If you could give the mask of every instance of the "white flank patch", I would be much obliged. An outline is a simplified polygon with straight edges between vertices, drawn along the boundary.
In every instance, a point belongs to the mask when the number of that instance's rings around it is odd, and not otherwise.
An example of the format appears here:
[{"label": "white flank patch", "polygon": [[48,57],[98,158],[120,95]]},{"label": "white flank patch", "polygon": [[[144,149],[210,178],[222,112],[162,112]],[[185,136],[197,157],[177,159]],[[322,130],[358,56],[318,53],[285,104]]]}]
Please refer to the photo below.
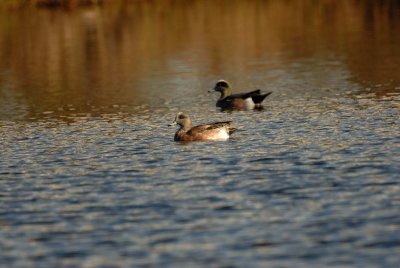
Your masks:
[{"label": "white flank patch", "polygon": [[209,140],[221,141],[224,141],[229,139],[229,135],[226,128],[221,128],[221,129],[211,137],[210,136]]},{"label": "white flank patch", "polygon": [[251,97],[244,99],[244,109],[246,110],[250,110],[254,109],[255,105],[255,104],[252,99]]}]

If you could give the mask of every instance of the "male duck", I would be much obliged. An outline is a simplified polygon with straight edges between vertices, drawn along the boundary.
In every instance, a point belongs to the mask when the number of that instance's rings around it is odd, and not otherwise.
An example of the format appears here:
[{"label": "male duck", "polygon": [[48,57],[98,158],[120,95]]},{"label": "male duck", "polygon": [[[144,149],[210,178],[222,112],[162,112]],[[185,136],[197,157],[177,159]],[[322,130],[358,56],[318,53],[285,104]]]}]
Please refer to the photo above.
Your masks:
[{"label": "male duck", "polygon": [[237,129],[230,127],[231,121],[211,123],[212,124],[199,125],[191,128],[191,121],[189,117],[181,112],[176,115],[174,122],[170,126],[176,124],[180,126],[179,130],[176,133],[174,139],[176,141],[221,141],[228,140],[230,135]]},{"label": "male duck", "polygon": [[220,92],[221,95],[216,104],[217,107],[221,107],[223,109],[232,109],[245,110],[249,110],[262,107],[261,104],[266,97],[273,92],[264,93],[266,94],[261,94],[261,90],[257,89],[257,90],[245,93],[231,94],[231,87],[227,81],[223,80],[219,80],[216,84],[214,88],[207,92]]}]

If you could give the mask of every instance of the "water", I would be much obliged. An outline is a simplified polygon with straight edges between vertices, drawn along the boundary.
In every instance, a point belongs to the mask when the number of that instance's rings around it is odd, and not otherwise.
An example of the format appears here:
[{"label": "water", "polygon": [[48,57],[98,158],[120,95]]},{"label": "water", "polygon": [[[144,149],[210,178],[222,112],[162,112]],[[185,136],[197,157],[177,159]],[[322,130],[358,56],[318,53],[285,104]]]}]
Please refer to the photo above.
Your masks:
[{"label": "water", "polygon": [[[67,11],[29,7],[18,9],[3,9],[0,18],[0,196],[0,262],[6,267],[184,267],[397,267],[400,262],[400,130],[399,126],[400,104],[399,5],[395,2],[325,1],[310,7],[307,0],[290,3],[258,2],[161,1],[149,4],[143,2],[122,6],[115,4]],[[172,140],[176,129],[167,126],[178,111],[187,112],[195,124],[231,119],[239,130],[226,142],[177,143]],[[214,105],[218,96],[206,92],[220,77],[231,81],[236,92],[258,88],[274,92],[266,101],[263,111],[220,112]]]}]

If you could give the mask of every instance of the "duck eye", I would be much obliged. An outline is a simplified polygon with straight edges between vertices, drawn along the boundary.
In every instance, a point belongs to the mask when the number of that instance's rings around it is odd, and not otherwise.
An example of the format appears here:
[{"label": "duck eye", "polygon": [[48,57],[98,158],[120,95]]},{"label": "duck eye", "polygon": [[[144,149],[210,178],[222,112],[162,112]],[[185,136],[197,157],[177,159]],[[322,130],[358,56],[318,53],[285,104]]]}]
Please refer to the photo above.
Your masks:
[{"label": "duck eye", "polygon": [[178,118],[181,119],[185,119],[187,117],[185,115],[181,114],[181,116],[180,114]]}]

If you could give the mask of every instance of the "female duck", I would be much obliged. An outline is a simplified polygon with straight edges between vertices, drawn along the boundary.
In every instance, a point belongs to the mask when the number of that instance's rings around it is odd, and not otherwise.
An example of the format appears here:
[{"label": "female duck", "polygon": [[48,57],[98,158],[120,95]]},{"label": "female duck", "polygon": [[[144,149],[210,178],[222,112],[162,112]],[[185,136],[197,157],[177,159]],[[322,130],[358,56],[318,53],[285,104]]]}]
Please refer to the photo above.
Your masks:
[{"label": "female duck", "polygon": [[172,125],[176,124],[180,126],[179,130],[176,133],[174,139],[176,141],[221,141],[228,140],[230,135],[237,129],[230,127],[231,121],[211,123],[212,124],[199,125],[191,128],[191,121],[189,117],[181,112],[179,112],[176,117]]}]

